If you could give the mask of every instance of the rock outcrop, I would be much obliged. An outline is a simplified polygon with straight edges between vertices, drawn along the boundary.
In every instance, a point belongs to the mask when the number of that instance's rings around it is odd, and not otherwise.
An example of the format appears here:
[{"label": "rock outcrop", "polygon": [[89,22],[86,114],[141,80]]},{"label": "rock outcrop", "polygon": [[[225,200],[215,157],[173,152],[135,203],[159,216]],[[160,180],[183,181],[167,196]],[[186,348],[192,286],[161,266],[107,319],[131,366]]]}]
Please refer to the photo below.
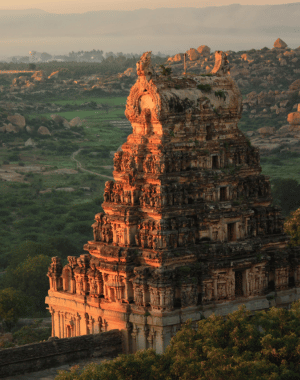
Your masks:
[{"label": "rock outcrop", "polygon": [[281,49],[283,49],[287,47],[288,46],[282,39],[278,38],[274,43],[274,48]]},{"label": "rock outcrop", "polygon": [[190,61],[194,61],[200,58],[200,54],[196,49],[192,48],[190,48],[186,53],[188,58]]},{"label": "rock outcrop", "polygon": [[12,116],[8,116],[7,119],[9,121],[14,125],[21,129],[25,129],[24,128],[26,124],[25,117],[21,115],[14,115]]},{"label": "rock outcrop", "polygon": [[70,127],[73,127],[82,126],[82,120],[78,117],[73,118],[69,123],[68,123]]},{"label": "rock outcrop", "polygon": [[37,131],[38,134],[43,135],[50,135],[51,137],[51,134],[48,128],[44,126],[40,126]]},{"label": "rock outcrop", "polygon": [[198,53],[202,56],[209,56],[211,51],[209,47],[205,45],[202,45],[197,48]]}]

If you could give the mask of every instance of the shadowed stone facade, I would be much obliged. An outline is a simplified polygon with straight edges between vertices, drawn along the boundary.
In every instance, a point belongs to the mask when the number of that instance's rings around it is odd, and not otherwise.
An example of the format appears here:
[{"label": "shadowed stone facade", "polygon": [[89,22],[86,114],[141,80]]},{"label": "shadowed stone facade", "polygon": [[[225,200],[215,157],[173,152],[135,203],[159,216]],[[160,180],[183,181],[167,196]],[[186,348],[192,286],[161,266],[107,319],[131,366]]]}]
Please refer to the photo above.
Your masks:
[{"label": "shadowed stone facade", "polygon": [[114,157],[114,181],[106,182],[103,207],[104,213],[96,214],[93,229],[94,238],[83,247],[89,253],[76,257],[68,257],[69,263],[63,269],[59,258],[53,258],[48,274],[50,285],[49,295],[46,299],[53,319],[53,336],[64,337],[88,334],[120,328],[123,332],[126,352],[132,352],[144,348],[152,347],[161,353],[186,319],[197,321],[213,312],[225,315],[244,303],[251,311],[266,309],[273,305],[284,306],[299,298],[300,274],[299,249],[286,248],[289,238],[283,232],[283,219],[280,214],[280,208],[272,205],[269,178],[262,175],[258,149],[251,146],[237,125],[242,113],[242,97],[236,84],[229,74],[229,64],[224,52],[216,52],[216,64],[211,75],[177,77],[157,75],[151,64],[151,52],[143,54],[137,65],[138,78],[128,97],[125,115],[132,124],[133,132]]}]

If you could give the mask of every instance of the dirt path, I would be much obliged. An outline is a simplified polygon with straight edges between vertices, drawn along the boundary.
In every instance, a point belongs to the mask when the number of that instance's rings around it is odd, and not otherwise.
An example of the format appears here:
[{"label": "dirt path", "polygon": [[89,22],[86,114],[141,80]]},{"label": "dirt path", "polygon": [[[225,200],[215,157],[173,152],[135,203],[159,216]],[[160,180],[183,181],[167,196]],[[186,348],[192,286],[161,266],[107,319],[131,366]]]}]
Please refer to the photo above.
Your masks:
[{"label": "dirt path", "polygon": [[82,148],[72,153],[71,159],[75,161],[77,165],[77,168],[81,169],[81,170],[98,176],[106,178],[111,179],[113,180],[114,178],[109,176],[100,174],[83,168],[82,165],[75,157],[82,149]]}]

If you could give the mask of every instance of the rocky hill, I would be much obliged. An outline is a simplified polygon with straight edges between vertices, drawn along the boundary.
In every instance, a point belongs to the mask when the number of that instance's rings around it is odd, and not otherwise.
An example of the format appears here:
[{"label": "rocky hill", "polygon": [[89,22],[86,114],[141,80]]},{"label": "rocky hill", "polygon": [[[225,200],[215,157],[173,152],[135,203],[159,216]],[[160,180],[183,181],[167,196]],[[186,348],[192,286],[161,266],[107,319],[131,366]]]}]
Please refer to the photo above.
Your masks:
[{"label": "rocky hill", "polygon": [[[253,144],[259,146],[263,155],[282,148],[297,150],[299,145],[300,133],[297,128],[298,118],[294,116],[293,111],[298,115],[300,99],[300,47],[292,50],[283,40],[279,38],[275,41],[272,49],[264,48],[257,50],[241,51],[237,52],[231,51],[226,52],[229,62],[231,75],[236,81],[243,95],[243,116],[240,123],[241,129],[247,133]],[[179,53],[169,58],[165,66],[171,69],[173,73],[180,74],[184,73],[184,54],[186,62],[186,75],[191,76],[195,74],[209,75],[214,65],[214,56],[208,46],[203,45],[196,48],[192,48],[184,53]],[[287,118],[289,123],[287,126]]]},{"label": "rocky hill", "polygon": [[[231,75],[236,81],[243,95],[243,115],[239,125],[242,130],[246,133],[254,145],[260,147],[262,155],[283,149],[298,150],[300,135],[298,131],[297,117],[292,115],[298,115],[300,99],[300,47],[292,49],[279,37],[275,42],[272,50],[267,48],[247,50],[237,52],[231,51],[226,52],[229,61]],[[49,76],[42,71],[37,71],[32,75],[15,76],[11,81],[9,86],[0,86],[0,108],[10,111],[0,115],[0,132],[16,132],[16,128],[12,128],[6,116],[12,116],[16,113],[21,115],[30,114],[56,113],[71,110],[69,104],[68,108],[45,102],[39,102],[38,99],[52,98],[58,95],[66,97],[76,94],[93,93],[95,97],[119,95],[127,96],[132,85],[136,79],[136,70],[134,66],[118,74],[112,75],[105,75],[100,72],[90,75],[85,75],[70,79],[64,79],[64,69],[53,71]],[[186,76],[201,75],[209,75],[214,65],[215,55],[208,46],[202,45],[197,48],[191,48],[184,53],[179,53],[167,59],[163,68],[158,63],[155,68],[157,75],[163,75],[165,69],[171,69],[173,74],[183,75],[184,69],[184,55],[186,63]],[[88,102],[81,106],[82,109],[91,109],[103,106]]]}]

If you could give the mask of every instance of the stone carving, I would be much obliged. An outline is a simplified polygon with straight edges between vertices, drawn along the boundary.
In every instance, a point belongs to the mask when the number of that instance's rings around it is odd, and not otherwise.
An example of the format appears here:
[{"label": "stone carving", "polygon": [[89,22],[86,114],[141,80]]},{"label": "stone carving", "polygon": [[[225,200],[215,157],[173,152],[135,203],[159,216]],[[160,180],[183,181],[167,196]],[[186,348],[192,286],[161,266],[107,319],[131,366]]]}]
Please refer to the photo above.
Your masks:
[{"label": "stone carving", "polygon": [[[103,212],[97,212],[92,226],[93,238],[83,248],[90,253],[77,258],[69,255],[67,264],[63,269],[59,258],[53,258],[48,273],[50,288],[47,300],[52,311],[54,328],[60,337],[69,333],[73,336],[116,328],[126,331],[127,349],[153,348],[162,351],[182,315],[200,315],[200,309],[214,311],[215,303],[230,303],[264,296],[272,286],[278,292],[292,287],[293,281],[300,286],[299,251],[285,246],[288,240],[283,231],[283,220],[278,207],[272,206],[270,180],[261,173],[259,150],[249,145],[247,140],[238,128],[242,107],[242,96],[230,75],[226,53],[216,52],[216,64],[211,76],[188,77],[156,76],[151,63],[151,53],[146,52],[137,65],[138,78],[128,97],[125,113],[133,128],[133,132],[114,156],[114,181],[105,182]],[[206,94],[199,90],[208,85],[212,89]],[[226,93],[226,101],[214,94]]]},{"label": "stone carving", "polygon": [[151,59],[151,52],[147,52],[143,54],[140,59],[137,63],[136,65],[137,69],[137,75],[140,76],[145,76],[147,79],[152,77],[154,71],[152,66]]},{"label": "stone carving", "polygon": [[54,291],[61,290],[62,286],[62,280],[61,276],[62,272],[62,268],[61,259],[58,257],[52,257],[52,261],[50,267],[49,266],[47,275],[49,279],[50,283],[50,289],[53,289]]}]

